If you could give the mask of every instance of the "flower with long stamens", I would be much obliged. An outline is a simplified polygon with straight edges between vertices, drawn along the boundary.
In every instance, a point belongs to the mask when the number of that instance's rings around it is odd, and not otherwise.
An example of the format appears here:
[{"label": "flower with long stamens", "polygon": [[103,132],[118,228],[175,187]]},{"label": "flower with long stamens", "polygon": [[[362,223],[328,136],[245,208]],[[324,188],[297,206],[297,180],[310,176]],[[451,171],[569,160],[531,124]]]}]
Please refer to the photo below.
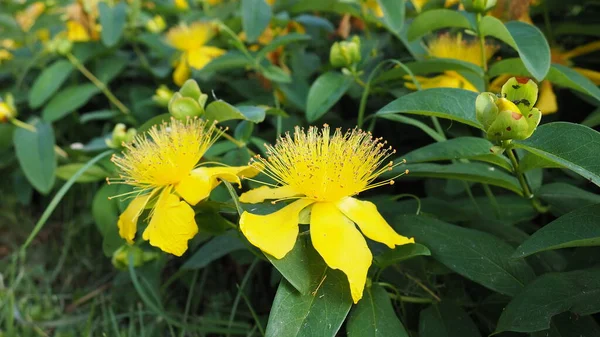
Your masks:
[{"label": "flower with long stamens", "polygon": [[108,183],[120,183],[134,186],[134,191],[127,194],[135,196],[118,220],[119,234],[131,244],[136,234],[138,218],[147,205],[153,205],[148,220],[148,225],[142,235],[143,239],[166,252],[180,256],[187,250],[187,242],[197,233],[198,228],[194,218],[196,212],[190,207],[207,198],[212,190],[223,180],[240,184],[240,176],[254,176],[259,172],[250,166],[238,167],[217,166],[207,167],[199,163],[204,154],[220,135],[221,131],[213,124],[197,118],[191,118],[184,121],[172,119],[170,123],[152,127],[148,133],[148,137],[144,134],[138,136],[129,144],[124,145],[126,149],[121,156],[113,156],[112,160],[120,170],[120,179],[109,179]]},{"label": "flower with long stamens", "polygon": [[378,182],[374,182],[379,175],[402,163],[385,162],[394,151],[378,138],[373,138],[371,134],[357,129],[343,133],[338,128],[331,136],[329,127],[325,125],[322,129],[311,127],[306,131],[297,126],[293,136],[287,134],[279,139],[275,146],[267,145],[267,158],[257,156],[251,164],[279,184],[264,186],[242,194],[239,201],[246,203],[259,203],[267,199],[281,200],[296,199],[292,203],[271,214],[261,215],[244,212],[240,219],[240,229],[249,241],[266,253],[280,260],[292,249],[299,233],[299,213],[310,206],[310,237],[315,248],[331,268],[341,270],[347,275],[352,297],[355,303],[361,299],[368,271],[372,261],[372,255],[363,236],[385,244],[391,248],[415,241],[411,238],[402,237],[393,230],[371,202],[359,200],[353,197],[362,191],[385,185],[393,184],[393,179]]}]

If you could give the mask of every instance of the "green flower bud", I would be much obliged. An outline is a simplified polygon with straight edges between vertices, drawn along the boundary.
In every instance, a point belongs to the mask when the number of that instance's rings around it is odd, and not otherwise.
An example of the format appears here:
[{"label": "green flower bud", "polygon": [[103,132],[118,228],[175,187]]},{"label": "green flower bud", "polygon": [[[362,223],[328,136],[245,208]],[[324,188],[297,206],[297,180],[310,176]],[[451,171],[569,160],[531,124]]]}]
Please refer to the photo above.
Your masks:
[{"label": "green flower bud", "polygon": [[57,41],[56,50],[60,55],[65,55],[70,53],[73,45],[72,42],[67,39],[60,39]]},{"label": "green flower bud", "polygon": [[541,112],[535,108],[528,111],[526,115],[523,115],[517,106],[512,102],[504,98],[499,98],[496,102],[499,111],[496,118],[486,131],[489,139],[499,141],[512,139],[523,140],[529,138],[533,133],[541,119]]},{"label": "green flower bud", "polygon": [[195,100],[198,100],[202,94],[201,90],[198,84],[195,80],[191,79],[188,79],[183,85],[180,89],[179,92],[183,97],[189,97]]},{"label": "green flower bud", "polygon": [[521,77],[512,77],[502,86],[501,93],[503,97],[517,105],[522,114],[527,114],[536,103],[538,96],[538,87],[536,83],[529,78]]},{"label": "green flower bud", "polygon": [[130,142],[134,139],[137,134],[137,130],[133,128],[127,129],[125,125],[119,122],[113,129],[112,137],[110,140],[106,140],[106,144],[111,148],[118,149],[123,147],[123,144]]},{"label": "green flower bud", "polygon": [[480,13],[485,13],[496,5],[497,0],[461,0],[461,2],[464,7],[466,11]]},{"label": "green flower bud", "polygon": [[127,245],[123,245],[113,253],[112,260],[111,258],[112,263],[116,268],[124,270],[129,266],[129,255],[132,254],[133,256],[133,266],[136,267],[140,266],[147,262],[157,258],[159,253],[155,252],[147,252],[136,246]]},{"label": "green flower bud", "polygon": [[479,122],[484,126],[484,130],[488,130],[497,117],[499,111],[496,103],[497,97],[493,94],[488,92],[484,92],[477,96],[476,103],[476,117]]},{"label": "green flower bud", "polygon": [[204,112],[204,108],[195,100],[189,97],[182,97],[176,93],[173,97],[169,104],[169,110],[172,116],[180,120],[185,120],[186,118],[193,117],[201,116]]},{"label": "green flower bud", "polygon": [[335,67],[345,67],[356,64],[361,61],[360,46],[360,39],[358,36],[354,36],[351,41],[345,41],[337,42],[333,44],[330,50],[330,63]]},{"label": "green flower bud", "polygon": [[167,86],[163,85],[161,85],[156,91],[154,97],[153,95],[152,100],[158,104],[158,105],[163,107],[167,107],[174,93]]}]

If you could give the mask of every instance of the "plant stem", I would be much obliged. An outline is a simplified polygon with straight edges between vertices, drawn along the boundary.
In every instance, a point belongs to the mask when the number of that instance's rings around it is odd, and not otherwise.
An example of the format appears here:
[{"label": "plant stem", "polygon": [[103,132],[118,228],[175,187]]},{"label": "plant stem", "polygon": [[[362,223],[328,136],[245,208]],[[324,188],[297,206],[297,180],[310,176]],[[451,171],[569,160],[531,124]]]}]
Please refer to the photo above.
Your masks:
[{"label": "plant stem", "polygon": [[521,186],[523,193],[524,197],[530,200],[534,208],[540,213],[545,213],[548,211],[548,207],[542,205],[537,199],[531,191],[528,183],[525,178],[524,174],[519,170],[519,166],[518,161],[516,157],[512,148],[508,148],[506,152],[512,164],[515,176],[516,176]]},{"label": "plant stem", "polygon": [[35,133],[36,131],[37,133],[36,127],[32,125],[21,121],[15,118],[10,119],[10,121],[13,125],[14,125]]},{"label": "plant stem", "polygon": [[477,23],[477,27],[480,45],[481,61],[481,67],[484,73],[484,76],[485,90],[487,90],[489,83],[489,81],[487,71],[488,71],[487,58],[485,47],[485,36],[482,34],[481,29],[482,14],[478,12],[476,17]]},{"label": "plant stem", "polygon": [[129,114],[130,110],[112,93],[108,87],[86,68],[71,52],[65,55],[73,65],[89,80],[99,89],[100,89],[109,100],[124,114]]}]

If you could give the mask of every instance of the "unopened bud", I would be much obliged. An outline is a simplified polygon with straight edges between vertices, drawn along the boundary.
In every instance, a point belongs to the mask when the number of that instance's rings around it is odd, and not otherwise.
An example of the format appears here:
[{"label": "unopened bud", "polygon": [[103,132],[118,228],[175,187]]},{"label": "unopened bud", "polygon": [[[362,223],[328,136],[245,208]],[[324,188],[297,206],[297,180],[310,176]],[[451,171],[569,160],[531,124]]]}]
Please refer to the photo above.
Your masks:
[{"label": "unopened bud", "polygon": [[160,255],[156,252],[145,251],[140,248],[136,246],[127,245],[123,245],[114,252],[111,260],[113,265],[117,268],[122,270],[127,269],[130,263],[130,254],[132,257],[133,267],[138,267],[149,261],[156,259]]},{"label": "unopened bud", "polygon": [[484,13],[488,11],[493,8],[496,4],[497,0],[461,0],[461,2],[464,7],[466,11],[480,13]]},{"label": "unopened bud", "polygon": [[158,104],[158,105],[163,107],[167,107],[174,93],[174,92],[170,90],[167,86],[163,85],[161,85],[156,91],[152,98],[152,100]]},{"label": "unopened bud", "polygon": [[190,117],[201,116],[204,112],[204,107],[209,95],[202,93],[197,82],[193,78],[186,81],[178,92],[174,93],[168,104],[169,111],[176,119],[184,119]]},{"label": "unopened bud", "polygon": [[106,140],[106,144],[111,148],[117,149],[122,148],[124,143],[128,143],[132,141],[137,134],[137,130],[133,128],[127,129],[125,125],[119,122],[113,129],[112,138]]},{"label": "unopened bud", "polygon": [[148,31],[156,34],[161,32],[165,30],[166,26],[166,23],[163,17],[159,15],[155,15],[152,19],[150,19],[146,22],[145,27]]},{"label": "unopened bud", "polygon": [[11,94],[7,94],[4,101],[0,99],[0,123],[5,123],[13,119],[17,116],[17,112],[12,95]]},{"label": "unopened bud", "polygon": [[333,44],[330,50],[330,63],[335,67],[346,67],[357,63],[361,61],[360,44],[360,39],[358,36],[354,36],[351,41],[345,41],[337,42]]}]

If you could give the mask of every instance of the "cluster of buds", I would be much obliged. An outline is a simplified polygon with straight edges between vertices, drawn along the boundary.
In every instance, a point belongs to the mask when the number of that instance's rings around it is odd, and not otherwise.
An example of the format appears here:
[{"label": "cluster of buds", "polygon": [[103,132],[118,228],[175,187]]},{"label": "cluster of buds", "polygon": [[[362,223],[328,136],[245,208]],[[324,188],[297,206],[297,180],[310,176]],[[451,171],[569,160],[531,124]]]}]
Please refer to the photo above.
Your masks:
[{"label": "cluster of buds", "polygon": [[17,111],[15,106],[13,97],[11,94],[7,94],[4,100],[3,101],[0,97],[0,123],[5,123],[9,122],[14,119],[17,115]]},{"label": "cluster of buds", "polygon": [[189,79],[183,85],[178,92],[175,92],[169,100],[168,107],[170,114],[177,119],[183,120],[189,117],[197,117],[204,114],[204,108],[208,97],[209,96],[201,92],[197,82],[195,80]]},{"label": "cluster of buds", "polygon": [[484,13],[488,11],[493,8],[496,4],[497,0],[461,0],[461,3],[464,7],[466,11],[478,13]]},{"label": "cluster of buds", "polygon": [[166,23],[163,17],[159,15],[155,15],[155,16],[147,21],[146,20],[145,26],[146,30],[147,30],[152,33],[158,34],[165,30],[166,26]]},{"label": "cluster of buds", "polygon": [[173,96],[174,92],[171,90],[165,85],[160,85],[153,96],[152,99],[158,105],[162,107],[167,107],[170,101]]},{"label": "cluster of buds", "polygon": [[119,149],[123,147],[123,144],[131,142],[136,136],[137,132],[135,128],[131,128],[127,129],[125,125],[121,123],[119,123],[114,127],[111,139],[106,139],[106,143],[109,148]]},{"label": "cluster of buds", "polygon": [[361,61],[361,45],[359,36],[355,36],[349,41],[345,41],[337,42],[333,44],[330,50],[330,62],[334,67],[338,68],[347,67],[355,65]]},{"label": "cluster of buds", "polygon": [[538,85],[530,79],[511,77],[503,86],[499,97],[492,93],[486,92],[479,94],[476,100],[476,118],[483,126],[484,131],[487,133],[487,138],[494,141],[524,140],[531,136],[540,122],[542,114],[539,109],[533,107],[537,101],[538,93]]},{"label": "cluster of buds", "polygon": [[66,55],[70,53],[73,47],[73,43],[64,36],[60,34],[54,38],[46,43],[45,46],[46,51],[53,54],[56,53],[60,55]]}]

